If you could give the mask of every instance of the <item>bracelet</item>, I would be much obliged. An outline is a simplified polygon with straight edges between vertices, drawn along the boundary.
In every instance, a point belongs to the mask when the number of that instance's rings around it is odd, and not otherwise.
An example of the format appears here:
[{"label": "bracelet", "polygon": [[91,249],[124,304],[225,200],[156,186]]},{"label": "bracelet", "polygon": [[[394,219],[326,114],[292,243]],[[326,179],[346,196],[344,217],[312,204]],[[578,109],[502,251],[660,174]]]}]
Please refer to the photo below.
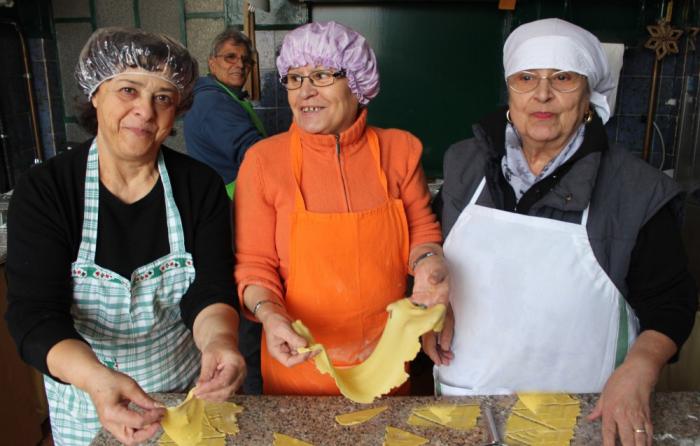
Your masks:
[{"label": "bracelet", "polygon": [[268,303],[276,305],[280,307],[284,306],[278,302],[271,300],[264,299],[259,301],[258,301],[253,308],[251,312],[253,312],[252,313],[254,317],[262,305]]},{"label": "bracelet", "polygon": [[430,257],[438,255],[436,253],[431,251],[427,251],[416,258],[413,263],[411,268],[415,273],[415,270],[418,264],[423,260]]}]

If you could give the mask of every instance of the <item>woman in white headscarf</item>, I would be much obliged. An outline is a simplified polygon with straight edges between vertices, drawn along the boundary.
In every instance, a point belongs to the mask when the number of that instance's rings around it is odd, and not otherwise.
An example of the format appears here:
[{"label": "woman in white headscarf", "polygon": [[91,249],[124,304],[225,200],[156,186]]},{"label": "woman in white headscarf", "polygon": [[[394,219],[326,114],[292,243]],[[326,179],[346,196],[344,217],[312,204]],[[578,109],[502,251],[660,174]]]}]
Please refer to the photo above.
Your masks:
[{"label": "woman in white headscarf", "polygon": [[438,201],[446,240],[443,248],[453,276],[450,298],[454,316],[454,337],[447,328],[441,335],[424,335],[424,347],[435,363],[436,388],[442,395],[495,394],[528,391],[589,393],[603,392],[589,419],[603,418],[603,444],[613,445],[616,433],[624,445],[651,444],[652,435],[649,398],[662,366],[674,357],[692,329],[697,291],[687,269],[678,226],[681,191],[677,184],[623,149],[609,147],[604,125],[610,115],[607,97],[614,86],[599,39],[582,28],[554,18],[524,24],[510,35],[504,46],[504,66],[509,95],[508,107],[486,118],[474,127],[474,138],[457,143],[448,150],[444,164],[445,182]]}]

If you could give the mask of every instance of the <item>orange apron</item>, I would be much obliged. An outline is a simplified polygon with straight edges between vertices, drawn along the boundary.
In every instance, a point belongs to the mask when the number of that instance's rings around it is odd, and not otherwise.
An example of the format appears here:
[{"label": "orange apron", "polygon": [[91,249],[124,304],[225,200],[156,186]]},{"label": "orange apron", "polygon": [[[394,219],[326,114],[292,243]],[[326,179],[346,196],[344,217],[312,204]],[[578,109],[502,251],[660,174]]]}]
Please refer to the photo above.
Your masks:
[{"label": "orange apron", "polygon": [[[402,201],[389,196],[386,177],[381,168],[378,136],[368,127],[365,134],[376,163],[376,169],[387,198],[386,203],[377,208],[361,212],[315,213],[307,210],[300,188],[302,157],[301,139],[297,130],[292,130],[290,151],[295,182],[295,207],[291,220],[290,271],[285,300],[286,307],[292,318],[302,320],[310,330],[317,342],[324,344],[334,366],[348,366],[360,363],[370,355],[379,339],[387,320],[386,305],[404,296],[406,281],[409,244],[407,222]],[[261,355],[264,394],[340,395],[333,378],[318,372],[312,360],[288,369],[269,355],[263,333]]]}]

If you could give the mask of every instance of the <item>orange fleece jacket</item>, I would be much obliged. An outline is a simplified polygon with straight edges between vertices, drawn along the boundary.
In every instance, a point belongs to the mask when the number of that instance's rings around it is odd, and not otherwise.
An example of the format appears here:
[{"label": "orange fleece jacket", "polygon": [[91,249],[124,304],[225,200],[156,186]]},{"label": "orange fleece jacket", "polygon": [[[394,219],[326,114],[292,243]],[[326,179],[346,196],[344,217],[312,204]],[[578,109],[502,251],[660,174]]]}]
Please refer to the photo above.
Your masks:
[{"label": "orange fleece jacket", "polygon": [[[245,287],[252,284],[262,285],[283,299],[289,273],[291,220],[294,204],[294,176],[292,172],[290,149],[290,131],[260,141],[247,151],[237,178],[234,205],[236,259],[235,274],[241,301]],[[301,134],[302,153],[301,191],[309,211],[324,213],[370,210],[379,206],[386,200],[365,134],[367,109],[360,113],[354,124],[339,136],[339,156],[336,147],[336,135],[308,134],[292,124]],[[430,207],[430,197],[424,173],[420,163],[422,148],[420,141],[410,133],[401,130],[373,128],[379,137],[381,164],[387,178],[390,196],[402,199],[407,219],[411,247],[430,242],[441,243],[442,239],[439,224]]]}]

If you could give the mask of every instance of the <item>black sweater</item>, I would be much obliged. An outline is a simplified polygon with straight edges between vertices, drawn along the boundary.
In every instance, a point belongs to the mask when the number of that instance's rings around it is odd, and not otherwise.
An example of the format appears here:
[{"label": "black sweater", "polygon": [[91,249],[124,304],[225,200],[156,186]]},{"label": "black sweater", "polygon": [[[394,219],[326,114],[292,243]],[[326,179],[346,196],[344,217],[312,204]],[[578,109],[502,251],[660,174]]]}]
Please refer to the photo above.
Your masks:
[{"label": "black sweater", "polygon": [[[55,344],[66,339],[84,340],[75,329],[70,312],[72,301],[71,263],[76,259],[80,244],[83,219],[85,171],[90,142],[69,152],[59,155],[32,169],[21,178],[16,187],[10,205],[8,219],[8,249],[7,264],[8,298],[7,322],[20,354],[26,362],[48,375],[46,355]],[[180,302],[182,321],[190,330],[198,313],[210,304],[223,303],[239,307],[232,273],[233,267],[232,239],[229,201],[220,177],[208,167],[184,155],[163,147],[164,158],[184,232],[186,250],[193,255],[196,277]],[[98,233],[95,263],[129,278],[133,270],[169,253],[163,186],[160,180],[146,196],[132,204],[124,204],[100,184]]]}]

